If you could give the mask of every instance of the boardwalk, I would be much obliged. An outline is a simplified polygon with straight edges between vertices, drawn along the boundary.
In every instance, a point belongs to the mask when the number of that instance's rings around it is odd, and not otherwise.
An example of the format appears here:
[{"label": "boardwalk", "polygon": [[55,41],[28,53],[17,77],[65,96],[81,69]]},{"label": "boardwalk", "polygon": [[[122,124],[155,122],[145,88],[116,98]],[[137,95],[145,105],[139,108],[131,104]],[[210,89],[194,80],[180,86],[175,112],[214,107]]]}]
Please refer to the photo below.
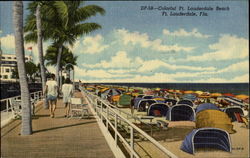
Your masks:
[{"label": "boardwalk", "polygon": [[[36,115],[33,119],[33,134],[29,136],[20,136],[21,120],[16,120],[1,129],[1,157],[6,158],[20,157],[21,158],[36,158],[40,157],[53,158],[77,158],[81,157],[88,158],[113,158],[114,156],[101,132],[95,119],[93,116],[88,119],[70,119],[64,118],[65,109],[60,99],[57,104],[57,108],[55,114],[55,118],[49,118],[49,111],[44,109],[41,104],[38,105]],[[79,92],[74,95],[80,98],[81,94]]]}]

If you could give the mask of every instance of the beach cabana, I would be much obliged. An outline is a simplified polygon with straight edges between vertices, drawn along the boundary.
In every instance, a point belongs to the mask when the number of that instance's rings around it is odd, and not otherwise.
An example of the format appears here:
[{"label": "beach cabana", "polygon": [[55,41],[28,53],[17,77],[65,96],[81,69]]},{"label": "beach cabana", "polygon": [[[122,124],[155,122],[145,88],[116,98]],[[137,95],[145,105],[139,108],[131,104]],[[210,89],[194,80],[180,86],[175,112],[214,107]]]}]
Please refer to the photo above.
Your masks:
[{"label": "beach cabana", "polygon": [[141,98],[146,99],[153,99],[155,97],[152,95],[145,95]]},{"label": "beach cabana", "polygon": [[239,107],[228,107],[223,110],[229,117],[230,117],[232,122],[237,121],[236,115],[239,114],[243,116],[244,114],[243,110]]},{"label": "beach cabana", "polygon": [[160,103],[155,103],[151,104],[148,110],[148,116],[152,116],[159,117],[166,116],[167,112],[168,112],[169,108],[166,104]]},{"label": "beach cabana", "polygon": [[177,101],[178,100],[172,99],[166,99],[165,102],[167,104],[176,105]]},{"label": "beach cabana", "polygon": [[115,95],[119,95],[123,93],[119,90],[117,89],[107,89],[106,91],[102,92],[101,97],[102,98],[104,99],[104,97],[105,99],[107,95],[114,96]]},{"label": "beach cabana", "polygon": [[167,113],[166,119],[172,121],[194,121],[195,119],[195,112],[194,110],[191,106],[183,104],[178,104],[176,105],[175,105],[171,107],[170,108]]},{"label": "beach cabana", "polygon": [[234,133],[237,131],[233,130],[233,126],[231,120],[226,113],[222,112],[222,111],[211,109],[208,110],[206,110],[200,111],[200,112],[196,114],[196,128],[200,128],[209,127],[218,128],[226,130],[229,133]]},{"label": "beach cabana", "polygon": [[120,97],[118,104],[119,107],[130,107],[131,99],[131,95],[127,94],[122,94]]},{"label": "beach cabana", "polygon": [[231,152],[232,151],[231,142],[230,136],[227,131],[221,129],[215,128],[201,128],[199,129],[195,129],[186,136],[181,146],[181,150],[188,153],[193,154],[195,153],[195,149],[201,148],[203,149],[210,148],[222,150],[229,152]]},{"label": "beach cabana", "polygon": [[141,112],[144,111],[142,112],[146,112],[148,108],[149,108],[151,104],[156,103],[156,101],[152,99],[143,99],[139,101],[138,105],[137,110]]},{"label": "beach cabana", "polygon": [[193,107],[194,104],[193,103],[191,100],[183,99],[185,100],[181,100],[176,103],[179,104],[186,104],[192,107]]},{"label": "beach cabana", "polygon": [[157,96],[155,96],[151,99],[153,99],[160,103],[165,103],[165,100],[167,100],[163,97]]},{"label": "beach cabana", "polygon": [[220,112],[220,108],[218,108],[215,104],[209,103],[204,103],[199,105],[198,105],[196,109],[196,113],[206,110],[211,109],[215,110],[219,110]]}]

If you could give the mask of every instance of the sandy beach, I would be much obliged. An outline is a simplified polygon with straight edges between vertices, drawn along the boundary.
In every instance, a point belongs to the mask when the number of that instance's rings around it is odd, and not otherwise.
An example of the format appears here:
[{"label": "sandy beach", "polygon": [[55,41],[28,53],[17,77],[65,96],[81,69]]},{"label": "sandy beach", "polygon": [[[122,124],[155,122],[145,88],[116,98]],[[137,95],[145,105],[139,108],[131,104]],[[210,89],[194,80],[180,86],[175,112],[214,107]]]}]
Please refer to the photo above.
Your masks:
[{"label": "sandy beach", "polygon": [[[194,158],[192,157],[203,158],[220,157],[224,158],[228,157],[229,158],[245,158],[249,157],[249,129],[247,129],[243,123],[233,122],[234,129],[236,130],[236,133],[230,134],[232,151],[231,153],[225,151],[214,149],[195,149],[195,154],[190,154],[185,152],[180,149],[182,143],[185,138],[185,136],[195,128],[195,122],[189,121],[170,121],[169,124],[168,129],[164,130],[153,130],[153,134],[152,137],[162,144],[167,149],[173,153],[177,156],[181,158]],[[148,157],[152,157],[163,158],[167,156],[164,155],[156,148],[150,143],[146,141],[138,141],[135,146],[136,150],[141,155],[146,158]],[[130,114],[130,108],[122,108],[120,109]],[[156,120],[163,120],[166,118],[153,118],[152,123],[156,122]],[[139,122],[132,119],[129,120],[137,124]],[[134,113],[141,115],[144,113],[139,112]],[[150,122],[149,120],[145,120],[145,122]]]}]

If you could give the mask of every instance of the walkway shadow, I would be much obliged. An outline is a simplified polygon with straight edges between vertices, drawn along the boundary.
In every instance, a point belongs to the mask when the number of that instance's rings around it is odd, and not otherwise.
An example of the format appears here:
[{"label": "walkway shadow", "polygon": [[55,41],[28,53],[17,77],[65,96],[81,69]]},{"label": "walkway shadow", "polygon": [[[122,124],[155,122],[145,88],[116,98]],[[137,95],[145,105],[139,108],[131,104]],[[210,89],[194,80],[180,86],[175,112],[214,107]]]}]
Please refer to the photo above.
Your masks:
[{"label": "walkway shadow", "polygon": [[189,133],[195,128],[193,127],[171,127],[166,130],[162,130],[156,131],[153,132],[153,138],[157,140],[157,141],[161,141],[161,140],[169,142],[175,141],[179,141],[184,139],[188,133]]},{"label": "walkway shadow", "polygon": [[87,124],[96,123],[96,121],[92,121],[90,122],[86,122],[74,124],[62,126],[55,127],[51,128],[43,129],[35,131],[33,131],[33,134],[41,132],[46,132],[47,131],[59,129],[64,128],[76,126]]}]

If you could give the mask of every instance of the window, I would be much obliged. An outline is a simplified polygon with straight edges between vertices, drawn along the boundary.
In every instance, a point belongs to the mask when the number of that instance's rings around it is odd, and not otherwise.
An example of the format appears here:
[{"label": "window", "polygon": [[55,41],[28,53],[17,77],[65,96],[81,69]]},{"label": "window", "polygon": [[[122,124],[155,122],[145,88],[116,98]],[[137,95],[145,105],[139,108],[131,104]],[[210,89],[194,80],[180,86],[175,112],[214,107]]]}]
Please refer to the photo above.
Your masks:
[{"label": "window", "polygon": [[6,57],[9,59],[11,59],[11,57]]},{"label": "window", "polygon": [[27,56],[26,58],[25,56],[25,60],[28,60]]},{"label": "window", "polygon": [[5,57],[2,57],[2,59],[5,59]]},{"label": "window", "polygon": [[7,68],[6,67],[5,72],[10,72],[9,68]]},{"label": "window", "polygon": [[4,79],[8,79],[8,76],[6,75],[3,76]]},{"label": "window", "polygon": [[16,57],[13,58],[16,59]]},{"label": "window", "polygon": [[2,78],[2,75],[0,75],[0,78]]}]

